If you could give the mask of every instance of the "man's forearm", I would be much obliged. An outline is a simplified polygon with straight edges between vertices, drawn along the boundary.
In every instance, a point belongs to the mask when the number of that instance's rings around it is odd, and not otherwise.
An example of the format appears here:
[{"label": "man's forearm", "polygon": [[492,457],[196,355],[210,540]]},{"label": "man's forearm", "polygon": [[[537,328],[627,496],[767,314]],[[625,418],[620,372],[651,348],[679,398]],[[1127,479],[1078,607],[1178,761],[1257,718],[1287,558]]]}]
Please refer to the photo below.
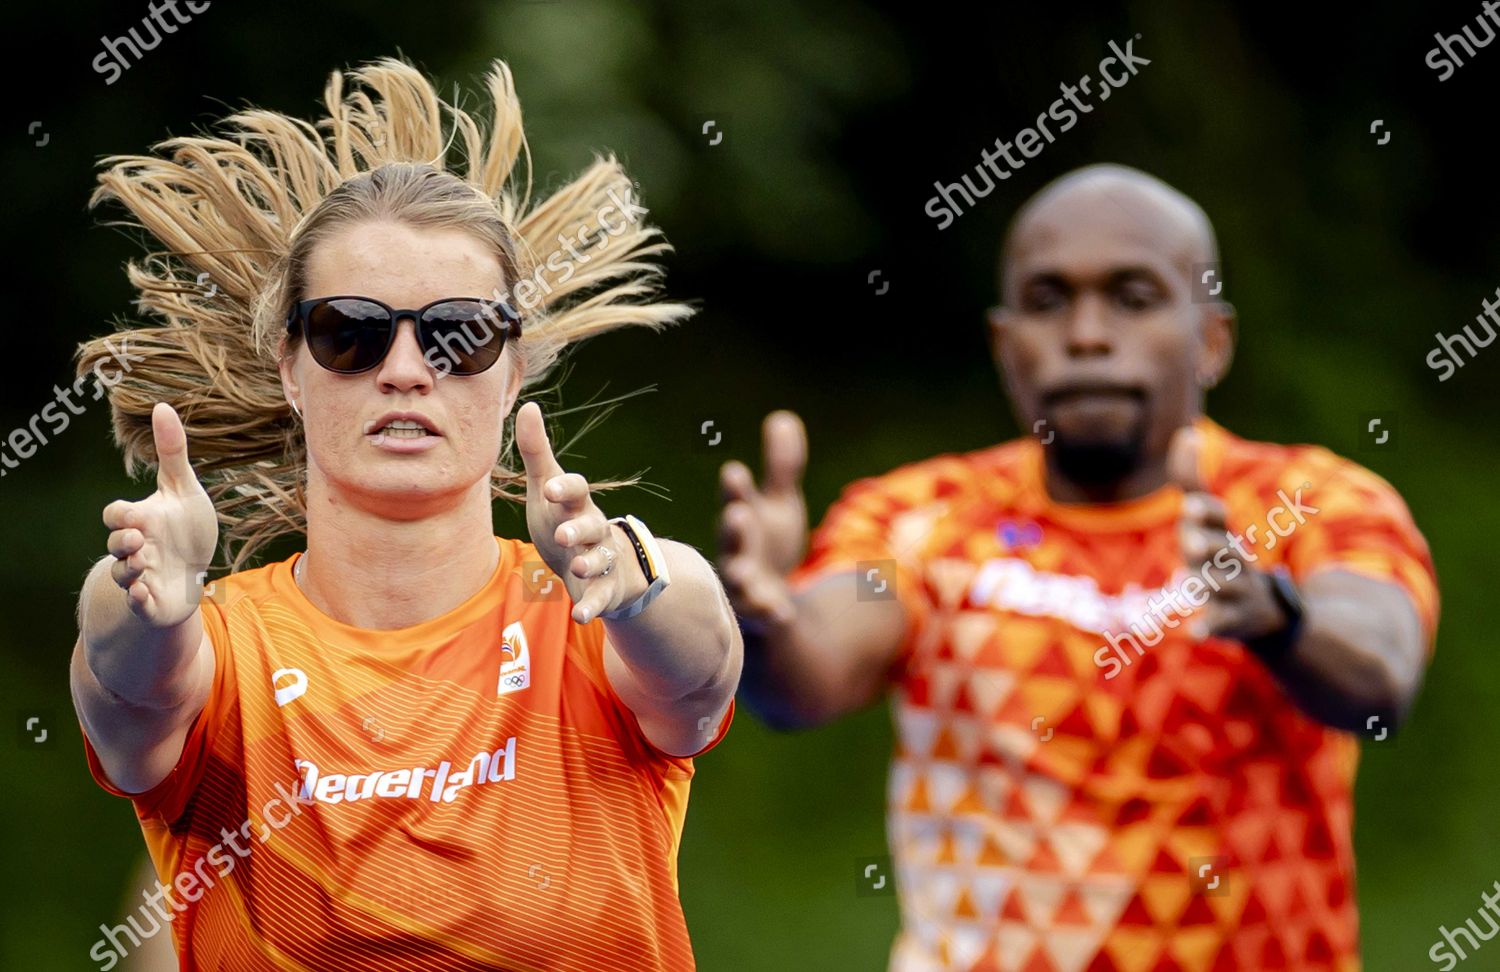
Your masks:
[{"label": "man's forearm", "polygon": [[854,572],[826,577],[792,596],[794,616],[786,622],[746,620],[742,627],[745,639],[745,671],[742,683],[743,694],[754,711],[775,728],[786,730],[813,727],[871,703],[883,693],[907,623],[905,610],[898,600],[859,601]]},{"label": "man's forearm", "polygon": [[740,693],[754,712],[774,728],[784,730],[807,728],[823,722],[817,704],[819,694],[813,688],[812,679],[806,677],[806,666],[801,661],[806,648],[798,642],[795,623],[742,623],[745,659]]},{"label": "man's forearm", "polygon": [[1400,725],[1421,683],[1424,649],[1421,625],[1407,597],[1393,585],[1341,573],[1311,578],[1301,589],[1306,608],[1301,633],[1284,657],[1267,659],[1268,666],[1299,706],[1308,714],[1333,727],[1366,733]]}]

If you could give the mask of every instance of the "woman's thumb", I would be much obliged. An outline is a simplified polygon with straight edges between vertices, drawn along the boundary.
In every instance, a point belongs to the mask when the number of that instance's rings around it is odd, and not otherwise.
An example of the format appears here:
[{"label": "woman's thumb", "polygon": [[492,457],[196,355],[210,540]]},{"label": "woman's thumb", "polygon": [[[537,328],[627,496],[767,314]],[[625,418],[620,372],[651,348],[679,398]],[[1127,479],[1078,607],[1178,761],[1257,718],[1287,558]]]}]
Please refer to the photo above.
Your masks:
[{"label": "woman's thumb", "polygon": [[171,405],[159,401],[153,408],[152,416],[153,438],[157,459],[157,488],[173,492],[189,491],[198,483],[188,458],[186,433],[180,418]]}]

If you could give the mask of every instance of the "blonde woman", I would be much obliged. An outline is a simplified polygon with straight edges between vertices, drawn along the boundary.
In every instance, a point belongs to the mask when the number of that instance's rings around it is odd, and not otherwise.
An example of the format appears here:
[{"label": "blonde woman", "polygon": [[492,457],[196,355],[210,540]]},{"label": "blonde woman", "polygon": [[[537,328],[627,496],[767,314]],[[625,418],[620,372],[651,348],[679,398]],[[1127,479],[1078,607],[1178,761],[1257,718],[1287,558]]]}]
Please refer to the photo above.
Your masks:
[{"label": "blonde woman", "polygon": [[[409,64],[388,58],[330,80],[318,125],[255,109],[231,115],[228,135],[170,139],[159,156],[110,157],[94,201],[116,199],[163,249],[126,271],[157,324],[119,333],[135,363],[108,391],[126,465],[155,464],[156,492],[104,508],[108,552],[84,584],[70,680],[92,773],[104,788],[133,800],[160,883],[122,923],[102,926],[91,956],[105,970],[169,926],[184,969],[688,969],[694,964],[676,889],[676,858],[693,761],[728,729],[742,657],[738,630],[715,572],[693,548],[656,537],[634,517],[606,518],[585,479],[558,464],[536,403],[512,407],[574,341],[624,325],[664,326],[688,315],[684,305],[654,301],[659,232],[643,223],[625,172],[607,157],[533,209],[509,178],[526,146],[510,71],[497,61],[487,79],[495,110],[488,134]],[[305,532],[306,552],[203,584],[217,545],[238,569],[267,540]],[[531,542],[493,535],[494,497],[524,501]],[[80,369],[109,353],[101,339],[81,348]],[[512,438],[523,468],[506,465]]]}]

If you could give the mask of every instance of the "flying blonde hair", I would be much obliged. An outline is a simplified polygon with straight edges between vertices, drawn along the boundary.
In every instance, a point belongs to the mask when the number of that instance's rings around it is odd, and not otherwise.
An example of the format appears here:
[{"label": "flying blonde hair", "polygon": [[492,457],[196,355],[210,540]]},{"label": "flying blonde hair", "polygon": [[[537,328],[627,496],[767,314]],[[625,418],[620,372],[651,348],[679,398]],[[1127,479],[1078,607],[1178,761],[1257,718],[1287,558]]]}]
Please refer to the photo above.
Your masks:
[{"label": "flying blonde hair", "polygon": [[[123,338],[135,364],[108,389],[114,432],[129,474],[156,464],[150,415],[155,401],[171,403],[183,417],[190,457],[217,510],[224,554],[235,569],[275,537],[305,530],[303,486],[306,459],[302,428],[284,397],[277,366],[287,308],[303,294],[308,253],[341,226],[370,218],[466,229],[493,246],[505,271],[506,294],[525,280],[536,300],[522,303],[523,335],[516,345],[526,390],[544,379],[568,344],[625,326],[665,327],[694,313],[686,304],[655,301],[662,273],[653,258],[671,250],[658,229],[634,218],[618,231],[601,220],[600,211],[636,200],[633,184],[613,155],[597,157],[582,174],[530,209],[531,163],[511,71],[496,59],[486,79],[494,114],[487,134],[461,106],[440,100],[430,80],[404,59],[382,58],[349,72],[350,91],[336,69],[324,89],[327,115],[314,124],[271,111],[248,109],[229,116],[226,134],[173,137],[152,147],[161,155],[105,157],[90,208],[113,198],[134,217],[114,224],[142,230],[163,247],[125,265],[141,311],[157,319],[141,327],[117,322],[113,340]],[[524,476],[505,462],[515,443],[508,434],[491,478],[493,496],[524,503]],[[79,345],[79,375],[115,353],[103,337]],[[462,171],[450,168],[447,154],[455,141],[461,145]],[[518,160],[526,156],[524,188],[516,195]],[[593,483],[599,490],[637,481],[632,479]]]}]

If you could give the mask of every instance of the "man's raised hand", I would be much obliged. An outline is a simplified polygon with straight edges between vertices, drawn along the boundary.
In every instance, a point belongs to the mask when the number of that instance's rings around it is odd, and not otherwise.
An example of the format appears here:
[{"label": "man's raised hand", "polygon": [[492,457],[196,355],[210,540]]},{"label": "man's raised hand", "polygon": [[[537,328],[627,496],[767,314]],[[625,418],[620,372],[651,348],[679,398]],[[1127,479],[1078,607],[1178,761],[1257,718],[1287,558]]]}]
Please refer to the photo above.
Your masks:
[{"label": "man's raised hand", "polygon": [[179,417],[170,405],[157,402],[152,413],[152,430],[158,460],[156,492],[139,501],[116,500],[105,507],[102,521],[111,531],[107,540],[107,551],[116,559],[111,568],[112,579],[125,592],[131,613],[154,627],[174,627],[192,616],[200,604],[203,573],[211,562],[219,535],[215,507],[189,464],[186,435]]},{"label": "man's raised hand", "polygon": [[1253,565],[1253,558],[1228,530],[1226,506],[1221,499],[1208,492],[1201,480],[1198,468],[1198,431],[1189,425],[1174,432],[1168,451],[1168,475],[1183,491],[1182,514],[1178,524],[1179,542],[1185,567],[1190,575],[1198,575],[1218,586],[1203,605],[1195,611],[1187,629],[1197,639],[1216,635],[1249,640],[1280,628],[1285,618],[1272,592],[1268,576]]},{"label": "man's raised hand", "polygon": [[763,487],[758,487],[749,469],[741,462],[730,460],[721,467],[720,481],[723,506],[719,520],[718,538],[720,575],[732,603],[742,620],[789,622],[794,609],[784,578],[804,557],[808,534],[808,516],[801,485],[808,449],[805,428],[797,414],[782,409],[768,415],[763,422]]}]

